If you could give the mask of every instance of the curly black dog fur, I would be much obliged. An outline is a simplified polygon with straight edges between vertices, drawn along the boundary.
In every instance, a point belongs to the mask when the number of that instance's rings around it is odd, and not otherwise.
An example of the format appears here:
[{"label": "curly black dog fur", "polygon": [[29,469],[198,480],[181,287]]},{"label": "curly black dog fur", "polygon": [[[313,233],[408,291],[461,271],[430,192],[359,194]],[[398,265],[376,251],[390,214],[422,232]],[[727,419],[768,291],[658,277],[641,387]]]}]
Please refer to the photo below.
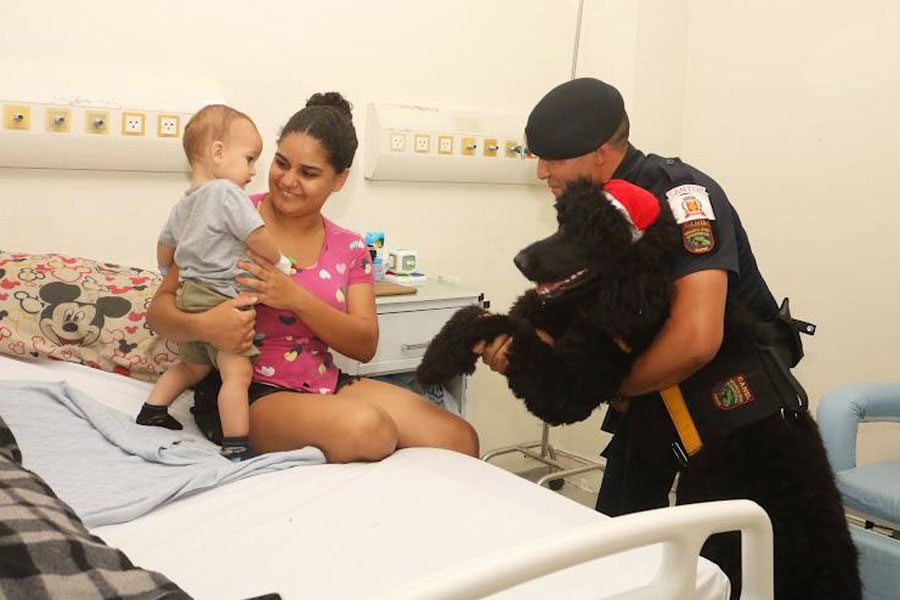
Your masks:
[{"label": "curly black dog fur", "polygon": [[[533,270],[547,270],[540,257],[549,246],[591,267],[582,284],[555,298],[542,298],[532,289],[517,300],[508,315],[490,314],[475,306],[463,309],[451,318],[432,341],[418,369],[418,379],[425,384],[439,383],[461,373],[473,373],[478,356],[471,350],[478,341],[488,341],[503,333],[513,336],[506,376],[513,393],[524,400],[529,411],[551,424],[573,423],[585,419],[601,402],[614,396],[635,355],[649,344],[668,315],[671,292],[670,268],[666,259],[677,238],[672,215],[666,208],[637,244],[631,244],[631,231],[619,212],[606,201],[599,202],[601,190],[587,182],[579,182],[556,202],[560,232],[525,249],[519,256],[531,258]],[[535,334],[535,327],[547,331],[556,341],[551,348]]]},{"label": "curly black dog fur", "polygon": [[[586,419],[600,402],[614,397],[634,357],[648,346],[668,316],[671,297],[670,264],[667,257],[680,237],[666,203],[656,221],[635,244],[624,218],[603,198],[601,188],[581,181],[557,201],[559,232],[528,247],[516,259],[533,281],[544,282],[567,277],[576,271],[571,264],[562,267],[553,255],[565,253],[588,269],[572,288],[555,295],[530,290],[517,300],[508,315],[492,314],[474,305],[457,312],[431,342],[417,373],[423,383],[439,383],[461,373],[473,373],[478,356],[472,349],[479,342],[488,342],[503,333],[512,337],[506,374],[511,389],[532,413],[550,424],[571,423]],[[815,422],[805,412],[789,417],[775,415],[708,442],[681,472],[677,497],[678,504],[747,497],[764,507],[773,522],[775,541],[775,589],[777,598],[856,599],[861,597],[855,550],[844,519],[841,501]],[[720,565],[733,582],[732,598],[739,593],[741,572],[739,534],[712,535],[702,553]],[[752,330],[739,316],[740,308],[729,305],[724,346],[752,343]],[[549,332],[555,341],[551,347],[536,335],[535,327]]]}]

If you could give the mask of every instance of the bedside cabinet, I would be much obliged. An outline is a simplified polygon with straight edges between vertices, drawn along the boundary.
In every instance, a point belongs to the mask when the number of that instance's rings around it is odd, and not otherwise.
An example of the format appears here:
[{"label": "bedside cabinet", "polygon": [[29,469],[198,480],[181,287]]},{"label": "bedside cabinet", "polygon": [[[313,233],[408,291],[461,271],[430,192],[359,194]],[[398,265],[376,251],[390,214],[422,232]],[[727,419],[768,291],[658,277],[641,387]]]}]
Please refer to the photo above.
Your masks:
[{"label": "bedside cabinet", "polygon": [[[366,364],[344,356],[332,350],[336,365],[349,375],[372,376],[415,371],[430,341],[453,314],[462,307],[479,303],[484,299],[482,293],[461,286],[439,282],[431,282],[416,287],[416,294],[381,296],[376,296],[376,306],[379,326],[379,343],[374,357]],[[464,418],[466,414],[465,396],[466,384],[465,375],[445,384],[449,392],[458,400]]]}]

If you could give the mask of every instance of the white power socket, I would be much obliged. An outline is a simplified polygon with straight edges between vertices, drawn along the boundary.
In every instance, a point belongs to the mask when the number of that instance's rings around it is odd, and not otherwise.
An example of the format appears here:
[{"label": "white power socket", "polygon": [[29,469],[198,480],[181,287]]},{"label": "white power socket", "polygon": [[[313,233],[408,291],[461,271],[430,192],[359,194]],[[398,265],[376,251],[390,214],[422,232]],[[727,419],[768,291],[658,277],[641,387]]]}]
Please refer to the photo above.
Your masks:
[{"label": "white power socket", "polygon": [[405,151],[406,143],[406,137],[404,133],[391,132],[390,137],[390,151],[398,151],[400,152]]},{"label": "white power socket", "polygon": [[426,134],[415,134],[415,152],[420,153],[428,153],[430,150],[430,135]]},{"label": "white power socket", "polygon": [[452,136],[442,136],[444,135],[438,137],[438,154],[446,154],[448,155],[453,153],[454,137]]},{"label": "white power socket", "polygon": [[143,136],[145,132],[145,123],[146,119],[144,113],[124,112],[122,114],[122,135]]},{"label": "white power socket", "polygon": [[159,114],[157,122],[157,136],[167,138],[176,138],[180,137],[180,117],[177,115]]}]

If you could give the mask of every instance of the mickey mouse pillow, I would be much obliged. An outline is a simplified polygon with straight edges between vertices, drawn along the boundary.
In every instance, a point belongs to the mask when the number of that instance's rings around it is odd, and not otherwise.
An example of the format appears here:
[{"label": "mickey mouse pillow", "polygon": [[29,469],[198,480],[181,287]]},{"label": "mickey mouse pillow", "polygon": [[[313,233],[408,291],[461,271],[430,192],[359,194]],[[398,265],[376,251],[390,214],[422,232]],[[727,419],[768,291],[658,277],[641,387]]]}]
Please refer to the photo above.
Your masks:
[{"label": "mickey mouse pillow", "polygon": [[54,254],[9,253],[0,251],[0,353],[20,357],[46,357],[74,362],[143,379],[154,379],[178,359],[176,345],[156,336],[145,323],[146,310],[162,277],[152,271]]}]

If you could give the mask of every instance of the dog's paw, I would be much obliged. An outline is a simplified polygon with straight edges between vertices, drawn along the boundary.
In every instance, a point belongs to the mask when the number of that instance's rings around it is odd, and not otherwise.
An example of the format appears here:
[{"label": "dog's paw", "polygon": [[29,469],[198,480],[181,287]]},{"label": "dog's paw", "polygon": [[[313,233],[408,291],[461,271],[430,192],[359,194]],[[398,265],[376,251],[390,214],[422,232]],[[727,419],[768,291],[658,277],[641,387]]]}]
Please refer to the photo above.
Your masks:
[{"label": "dog's paw", "polygon": [[431,341],[417,369],[417,378],[422,384],[433,385],[442,383],[463,373],[470,374],[474,371],[478,355],[472,351],[472,332],[479,320],[488,313],[478,305],[462,308],[454,314]]},{"label": "dog's paw", "polygon": [[512,334],[515,329],[515,323],[506,315],[489,313],[479,306],[475,305],[458,310],[431,341],[417,370],[417,376],[420,382],[428,385],[441,383],[461,374],[473,374],[479,355],[472,349],[480,342],[489,343],[502,334]]}]

